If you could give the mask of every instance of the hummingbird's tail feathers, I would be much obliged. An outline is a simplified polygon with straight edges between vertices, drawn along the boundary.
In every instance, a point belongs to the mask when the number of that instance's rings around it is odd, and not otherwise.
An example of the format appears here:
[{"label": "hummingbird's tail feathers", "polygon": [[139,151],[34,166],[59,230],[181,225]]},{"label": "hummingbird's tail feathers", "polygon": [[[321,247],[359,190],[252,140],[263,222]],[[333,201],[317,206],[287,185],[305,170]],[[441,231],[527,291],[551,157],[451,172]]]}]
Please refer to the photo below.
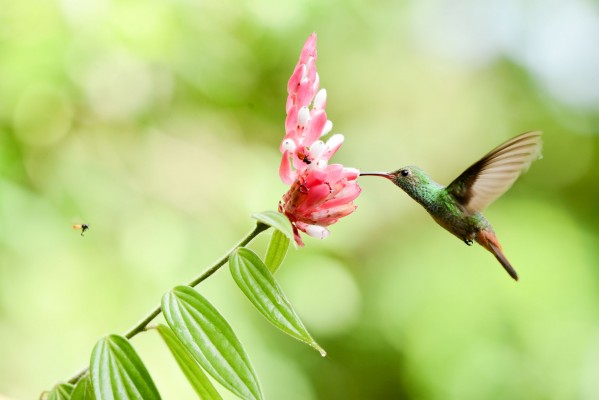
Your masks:
[{"label": "hummingbird's tail feathers", "polygon": [[501,264],[506,271],[514,280],[518,281],[518,277],[517,273],[505,256],[502,251],[501,246],[497,238],[493,232],[485,230],[479,230],[476,235],[476,241],[494,255]]}]

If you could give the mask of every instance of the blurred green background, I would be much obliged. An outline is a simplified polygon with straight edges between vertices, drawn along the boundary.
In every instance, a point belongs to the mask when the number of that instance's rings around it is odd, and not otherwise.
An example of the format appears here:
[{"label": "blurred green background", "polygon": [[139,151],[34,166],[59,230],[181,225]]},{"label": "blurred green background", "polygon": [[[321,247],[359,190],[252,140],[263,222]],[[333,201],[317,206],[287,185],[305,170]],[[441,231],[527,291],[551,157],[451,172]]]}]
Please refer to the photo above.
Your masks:
[{"label": "blurred green background", "polygon": [[[191,280],[254,226],[249,214],[275,208],[286,187],[278,180],[279,144],[284,134],[286,85],[307,36],[317,31],[321,85],[328,90],[328,116],[347,140],[333,161],[365,170],[389,170],[416,163],[445,185],[494,146],[519,133],[537,128],[544,131],[544,157],[486,212],[522,281],[514,283],[492,256],[479,246],[468,247],[437,226],[413,200],[384,180],[364,177],[357,212],[332,227],[332,236],[323,242],[308,238],[304,248],[291,251],[277,277],[314,337],[328,350],[327,358],[271,328],[252,308],[234,284],[225,267],[199,288],[229,320],[247,349],[269,399],[599,399],[599,228],[599,155],[599,8],[596,2],[580,0],[550,2],[517,0],[304,1],[106,0],[3,0],[0,17],[0,396],[29,400],[84,366],[98,337],[125,331],[153,307],[170,287]],[[195,397],[156,333],[148,332],[132,340],[166,400]],[[83,239],[70,225],[84,222],[92,226]],[[262,253],[270,231],[251,246]]]}]

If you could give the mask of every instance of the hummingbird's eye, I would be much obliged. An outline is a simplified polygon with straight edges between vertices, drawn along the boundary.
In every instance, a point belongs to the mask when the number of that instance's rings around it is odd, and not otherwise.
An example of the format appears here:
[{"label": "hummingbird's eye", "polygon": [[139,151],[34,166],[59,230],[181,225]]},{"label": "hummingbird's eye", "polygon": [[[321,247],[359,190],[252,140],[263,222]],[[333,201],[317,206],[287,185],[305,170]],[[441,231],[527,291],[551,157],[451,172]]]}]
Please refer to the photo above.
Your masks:
[{"label": "hummingbird's eye", "polygon": [[405,169],[401,170],[400,171],[400,175],[403,177],[407,177],[409,174],[409,170]]}]

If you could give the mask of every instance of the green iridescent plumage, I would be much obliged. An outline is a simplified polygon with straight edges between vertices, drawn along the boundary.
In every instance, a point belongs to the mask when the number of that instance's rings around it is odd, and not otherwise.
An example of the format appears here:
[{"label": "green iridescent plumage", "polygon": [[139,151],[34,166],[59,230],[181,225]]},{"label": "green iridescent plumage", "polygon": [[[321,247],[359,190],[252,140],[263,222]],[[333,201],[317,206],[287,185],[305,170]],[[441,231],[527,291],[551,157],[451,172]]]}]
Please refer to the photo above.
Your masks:
[{"label": "green iridescent plumage", "polygon": [[408,166],[389,173],[361,173],[362,176],[381,176],[390,180],[423,206],[437,223],[469,245],[476,241],[492,253],[512,277],[517,280],[517,274],[502,252],[501,247],[490,224],[483,215],[482,211],[509,188],[521,173],[527,169],[534,160],[540,157],[541,143],[541,131],[535,131],[522,134],[497,147],[471,166],[446,187],[434,181],[422,170],[415,166]]}]

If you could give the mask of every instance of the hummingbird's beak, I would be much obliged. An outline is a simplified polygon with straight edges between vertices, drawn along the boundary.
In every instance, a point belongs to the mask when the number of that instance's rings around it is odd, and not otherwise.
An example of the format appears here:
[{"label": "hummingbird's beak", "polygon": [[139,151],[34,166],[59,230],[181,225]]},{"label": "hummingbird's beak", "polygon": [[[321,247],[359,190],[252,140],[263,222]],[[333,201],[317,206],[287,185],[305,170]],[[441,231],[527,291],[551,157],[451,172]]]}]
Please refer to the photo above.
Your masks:
[{"label": "hummingbird's beak", "polygon": [[384,172],[362,172],[358,175],[363,176],[378,176],[386,178],[392,180],[394,176],[390,173]]}]

